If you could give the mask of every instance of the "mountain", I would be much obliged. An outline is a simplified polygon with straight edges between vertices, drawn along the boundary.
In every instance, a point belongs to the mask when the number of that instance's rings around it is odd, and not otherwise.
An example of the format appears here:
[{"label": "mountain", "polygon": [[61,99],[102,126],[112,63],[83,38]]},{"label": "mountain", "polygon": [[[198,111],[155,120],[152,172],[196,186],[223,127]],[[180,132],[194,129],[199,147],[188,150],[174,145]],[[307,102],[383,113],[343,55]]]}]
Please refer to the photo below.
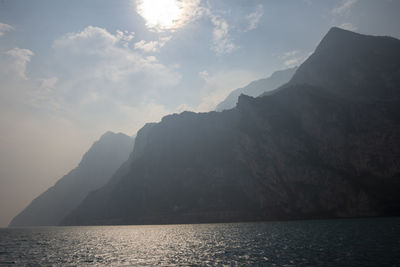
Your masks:
[{"label": "mountain", "polygon": [[66,215],[78,206],[78,205],[87,195],[91,191],[99,188],[108,182],[113,173],[120,167],[123,162],[127,160],[129,155],[133,148],[133,139],[121,133],[116,134],[111,132],[107,132],[97,141],[92,146],[85,154],[78,166],[63,177],[53,186],[47,190],[35,199],[20,213],[11,221],[9,227],[34,226],[43,226],[58,225]]},{"label": "mountain", "polygon": [[337,96],[349,99],[358,102],[391,101],[398,100],[400,96],[399,91],[400,76],[399,63],[400,58],[399,45],[399,40],[391,37],[379,37],[363,35],[343,30],[339,28],[332,28],[322,41],[315,51],[310,57],[295,74],[291,82],[297,84],[307,84],[322,88]]},{"label": "mountain", "polygon": [[164,117],[160,123],[147,125],[138,132],[134,149],[130,158],[105,186],[93,192],[72,212],[62,221],[64,225],[110,224],[145,224],[219,222],[288,219],[325,218],[400,215],[400,87],[400,41],[390,37],[367,36],[332,27],[313,53],[299,68],[291,81],[270,94],[256,98],[240,95],[236,108],[220,112],[198,113],[185,112]]},{"label": "mountain", "polygon": [[270,77],[263,79],[257,80],[252,82],[248,85],[242,88],[239,88],[233,91],[227,96],[225,100],[218,104],[215,111],[221,111],[233,108],[237,105],[238,97],[242,94],[247,94],[245,95],[256,97],[260,95],[265,92],[269,92],[275,89],[288,82],[292,77],[298,68],[296,67],[291,68],[274,72]]}]

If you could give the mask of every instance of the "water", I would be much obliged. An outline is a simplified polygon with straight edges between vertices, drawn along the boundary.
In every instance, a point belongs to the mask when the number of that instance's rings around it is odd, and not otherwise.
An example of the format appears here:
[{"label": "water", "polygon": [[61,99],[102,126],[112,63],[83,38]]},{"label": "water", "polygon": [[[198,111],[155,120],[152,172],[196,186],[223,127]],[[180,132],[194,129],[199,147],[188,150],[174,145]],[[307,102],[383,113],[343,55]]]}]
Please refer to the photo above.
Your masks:
[{"label": "water", "polygon": [[50,265],[97,265],[128,266],[137,265],[141,266],[206,265],[228,265],[299,266],[400,266],[400,218],[381,218],[375,219],[302,221],[282,222],[216,224],[136,226],[53,227],[21,229],[0,229],[0,265],[27,265],[31,266]]}]

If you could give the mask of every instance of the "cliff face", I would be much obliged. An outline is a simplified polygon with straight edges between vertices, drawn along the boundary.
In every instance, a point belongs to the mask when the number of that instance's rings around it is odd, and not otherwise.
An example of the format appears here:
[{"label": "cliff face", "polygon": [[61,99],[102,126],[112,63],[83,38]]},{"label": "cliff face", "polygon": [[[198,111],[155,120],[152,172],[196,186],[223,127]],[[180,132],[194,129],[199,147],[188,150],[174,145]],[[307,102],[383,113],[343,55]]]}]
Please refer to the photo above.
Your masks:
[{"label": "cliff face", "polygon": [[221,111],[231,109],[235,107],[238,101],[238,97],[242,94],[255,97],[267,92],[268,93],[276,89],[289,81],[297,70],[297,67],[292,68],[274,72],[270,77],[251,82],[250,84],[242,88],[239,88],[231,92],[224,101],[217,105],[216,111]]},{"label": "cliff face", "polygon": [[303,63],[301,68],[296,72],[291,81],[292,83],[313,85],[328,91],[333,94],[354,101],[372,102],[377,101],[399,99],[400,70],[399,65],[400,59],[399,40],[391,37],[379,37],[363,35],[344,30],[337,28],[332,28],[323,39],[313,54]]},{"label": "cliff face", "polygon": [[133,147],[133,139],[123,134],[115,134],[107,131],[98,141],[96,141],[84,156],[78,166],[62,178],[54,185],[35,199],[19,214],[10,223],[9,227],[34,226],[45,226],[58,225],[65,216],[78,206],[78,205],[87,195],[91,191],[97,189],[106,184],[114,173],[128,157]]},{"label": "cliff face", "polygon": [[[122,169],[115,174],[110,183],[88,196],[83,203],[64,220],[62,224],[120,224],[212,222],[258,220],[375,216],[400,214],[400,115],[400,61],[398,57],[400,50],[400,41],[392,38],[365,36],[334,28],[326,35],[314,54],[300,67],[291,81],[271,95],[254,98],[242,94],[236,108],[222,112],[215,112],[198,114],[186,112],[165,117],[160,123],[150,125],[139,131],[132,156]],[[386,60],[362,55],[379,54]]]}]

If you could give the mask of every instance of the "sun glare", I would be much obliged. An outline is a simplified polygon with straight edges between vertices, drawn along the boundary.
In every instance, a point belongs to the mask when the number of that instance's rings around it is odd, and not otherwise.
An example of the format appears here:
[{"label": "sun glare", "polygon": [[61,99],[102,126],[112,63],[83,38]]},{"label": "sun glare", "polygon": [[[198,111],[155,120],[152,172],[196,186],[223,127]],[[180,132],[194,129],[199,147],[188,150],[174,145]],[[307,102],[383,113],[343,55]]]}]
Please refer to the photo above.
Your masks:
[{"label": "sun glare", "polygon": [[153,29],[160,30],[169,30],[179,28],[179,22],[183,14],[184,8],[179,0],[140,0],[137,3],[137,11],[146,21],[146,26]]}]

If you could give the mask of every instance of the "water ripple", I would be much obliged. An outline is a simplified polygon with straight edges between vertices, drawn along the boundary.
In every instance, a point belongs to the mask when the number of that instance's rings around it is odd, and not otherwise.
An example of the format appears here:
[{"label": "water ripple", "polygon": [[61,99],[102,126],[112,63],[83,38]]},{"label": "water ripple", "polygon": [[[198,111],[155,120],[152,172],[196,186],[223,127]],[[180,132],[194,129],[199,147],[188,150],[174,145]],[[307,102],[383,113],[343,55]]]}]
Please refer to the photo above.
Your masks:
[{"label": "water ripple", "polygon": [[18,229],[0,229],[0,265],[58,266],[62,265],[75,266],[102,266],[106,265],[117,266],[152,266],[156,265],[167,266],[235,266],[239,265],[286,266],[400,266],[400,218],[383,218],[377,219],[340,220],[283,222],[181,225],[125,226],[67,227],[57,227]]}]

